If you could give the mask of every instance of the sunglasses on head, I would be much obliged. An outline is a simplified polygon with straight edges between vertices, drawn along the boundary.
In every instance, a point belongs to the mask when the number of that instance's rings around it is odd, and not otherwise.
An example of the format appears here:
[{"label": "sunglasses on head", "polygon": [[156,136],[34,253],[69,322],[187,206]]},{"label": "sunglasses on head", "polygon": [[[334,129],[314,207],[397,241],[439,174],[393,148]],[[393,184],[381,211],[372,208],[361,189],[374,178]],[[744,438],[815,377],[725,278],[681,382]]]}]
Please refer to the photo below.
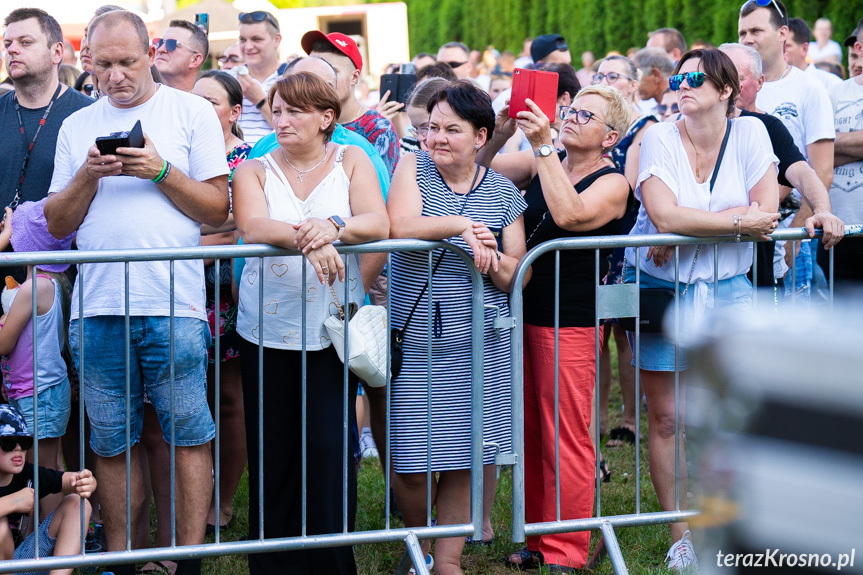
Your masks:
[{"label": "sunglasses on head", "polygon": [[198,51],[185,44],[174,39],[155,38],[153,41],[154,46],[159,49],[164,45],[167,52],[172,52],[176,50],[178,46],[185,48],[190,51],[197,54]]},{"label": "sunglasses on head", "polygon": [[264,11],[254,11],[248,13],[244,12],[239,14],[238,18],[240,23],[251,24],[266,21],[275,27],[277,31],[281,30],[279,24],[272,15]]},{"label": "sunglasses on head", "polygon": [[621,74],[615,72],[611,72],[607,74],[598,73],[592,76],[594,86],[602,83],[603,79],[607,79],[608,83],[616,82],[619,78],[624,78],[628,80],[634,80],[631,77]]},{"label": "sunglasses on head", "polygon": [[705,78],[704,72],[700,71],[688,72],[684,74],[677,74],[669,77],[669,86],[672,91],[678,91],[680,88],[682,83],[685,79],[691,88],[697,88],[703,85]]},{"label": "sunglasses on head", "polygon": [[29,436],[2,436],[0,439],[0,449],[5,452],[9,453],[15,450],[16,445],[20,445],[21,449],[26,451],[33,447],[33,437]]},{"label": "sunglasses on head", "polygon": [[753,2],[757,5],[761,7],[766,7],[771,4],[772,4],[779,14],[783,20],[787,17],[783,12],[778,5],[775,0],[747,0],[741,7],[741,13],[747,5]]},{"label": "sunglasses on head", "polygon": [[657,107],[657,112],[661,115],[663,115],[670,111],[673,115],[675,113],[679,113],[679,107],[677,103],[674,103],[670,105],[671,106],[660,104]]}]

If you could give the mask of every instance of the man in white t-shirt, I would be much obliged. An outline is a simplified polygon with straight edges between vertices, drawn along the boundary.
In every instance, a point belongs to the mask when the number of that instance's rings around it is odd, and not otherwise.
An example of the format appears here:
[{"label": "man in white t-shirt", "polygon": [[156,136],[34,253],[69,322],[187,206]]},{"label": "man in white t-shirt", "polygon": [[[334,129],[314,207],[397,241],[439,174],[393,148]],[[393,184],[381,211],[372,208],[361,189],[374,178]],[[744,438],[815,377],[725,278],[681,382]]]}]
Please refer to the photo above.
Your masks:
[{"label": "man in white t-shirt", "polygon": [[[833,175],[833,142],[835,135],[832,123],[833,113],[824,86],[785,61],[784,46],[789,33],[786,7],[780,0],[773,0],[766,6],[759,6],[755,1],[749,1],[741,8],[738,26],[739,43],[756,48],[762,59],[765,82],[756,99],[757,108],[780,119],[788,129],[795,143],[816,173],[826,189],[830,188]],[[777,242],[774,276],[782,279],[789,269],[790,257],[785,257],[784,244]],[[790,227],[800,227],[812,214],[808,205],[804,201],[791,222],[785,221]]]},{"label": "man in white t-shirt", "polygon": [[811,32],[806,22],[799,18],[792,18],[788,19],[789,32],[785,47],[785,57],[788,64],[801,70],[819,80],[827,89],[842,82],[841,78],[816,66],[807,60],[807,54]]},{"label": "man in white t-shirt", "polygon": [[[863,75],[858,75],[831,89],[829,93],[835,117],[836,140],[835,147],[835,165],[833,183],[830,189],[830,196],[834,212],[846,221],[853,223],[863,223]],[[859,285],[863,280],[863,239],[851,236],[834,248],[834,277],[837,282],[853,281]],[[856,39],[852,49],[859,58],[863,58],[863,44]],[[827,272],[829,268],[829,259],[819,252],[819,262]],[[854,34],[858,40],[863,32],[863,18],[858,23]]]},{"label": "man in white t-shirt", "polygon": [[242,112],[238,122],[243,131],[245,141],[252,146],[262,137],[272,132],[272,113],[267,102],[268,91],[280,76],[279,47],[282,39],[278,20],[270,12],[260,11],[239,14],[239,47],[245,60],[245,65],[232,68],[230,72],[240,81],[244,96]]},{"label": "man in white t-shirt", "polygon": [[835,41],[831,39],[832,35],[832,24],[830,20],[826,18],[819,18],[815,23],[813,34],[816,41],[809,44],[808,51],[808,55],[811,60],[815,62],[825,61],[840,64],[842,53],[842,47]]},{"label": "man in white t-shirt", "polygon": [[[54,173],[45,210],[50,233],[63,237],[77,230],[78,247],[83,250],[146,248],[179,248],[200,245],[200,224],[221,225],[228,216],[227,169],[221,127],[213,108],[205,99],[154,83],[150,71],[157,49],[150,44],[144,22],[131,11],[113,11],[96,18],[89,28],[89,43],[96,74],[105,98],[67,118],[59,132]],[[136,504],[144,499],[141,472],[137,467],[144,391],[157,411],[165,440],[176,444],[177,540],[179,545],[202,544],[213,487],[209,441],[216,435],[206,398],[206,376],[209,330],[205,315],[203,261],[180,260],[171,267],[168,262],[131,262],[127,287],[124,263],[83,264],[76,283],[71,318],[70,340],[76,361],[82,348],[88,360],[81,371],[82,393],[91,422],[91,446],[98,457],[102,513],[109,551],[123,550],[126,542],[126,495],[125,451],[133,450],[131,525],[150,510]],[[95,138],[131,129],[138,121],[144,131],[144,148],[122,147],[102,156]],[[126,445],[126,380],[125,355],[130,354],[131,446]],[[200,559],[179,560],[176,574],[200,573]],[[125,345],[126,288],[129,294],[129,346]],[[134,565],[120,565],[110,569],[119,575],[134,573]],[[84,290],[83,309],[78,309],[78,290]],[[79,339],[79,320],[83,317],[83,338]]]}]

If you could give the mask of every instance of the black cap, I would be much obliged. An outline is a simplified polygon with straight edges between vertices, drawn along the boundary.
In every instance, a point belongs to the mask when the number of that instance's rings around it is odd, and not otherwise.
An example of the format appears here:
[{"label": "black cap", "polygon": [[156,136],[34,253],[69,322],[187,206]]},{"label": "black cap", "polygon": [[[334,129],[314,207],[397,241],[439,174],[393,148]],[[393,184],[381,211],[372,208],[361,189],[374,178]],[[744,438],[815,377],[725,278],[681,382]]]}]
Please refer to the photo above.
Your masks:
[{"label": "black cap", "polygon": [[856,35],[852,34],[848,36],[844,39],[843,45],[846,47],[853,47],[857,40]]},{"label": "black cap", "polygon": [[530,52],[534,62],[538,62],[553,52],[559,50],[568,50],[568,46],[563,36],[557,34],[541,35],[532,41]]}]

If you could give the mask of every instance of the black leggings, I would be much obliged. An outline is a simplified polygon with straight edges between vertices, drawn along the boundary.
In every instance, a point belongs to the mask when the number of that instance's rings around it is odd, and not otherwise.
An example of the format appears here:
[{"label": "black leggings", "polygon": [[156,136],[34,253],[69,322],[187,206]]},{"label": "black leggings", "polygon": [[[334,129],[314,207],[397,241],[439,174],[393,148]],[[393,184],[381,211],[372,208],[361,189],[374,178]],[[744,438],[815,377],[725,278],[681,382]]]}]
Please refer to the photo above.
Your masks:
[{"label": "black leggings", "polygon": [[[307,352],[307,504],[306,523],[308,535],[343,532],[343,472],[347,463],[348,531],[354,531],[357,493],[353,435],[349,433],[346,458],[343,445],[344,422],[343,417],[344,401],[343,366],[332,346],[324,350]],[[301,352],[264,348],[263,395],[264,532],[266,539],[301,535],[302,505]],[[355,575],[357,571],[352,546],[249,555],[250,574],[324,574]],[[241,338],[242,376],[249,469],[249,539],[255,540],[259,538],[258,441],[258,346]],[[357,380],[351,373],[348,386],[348,429],[354,428],[356,416],[354,406],[357,390]]]}]

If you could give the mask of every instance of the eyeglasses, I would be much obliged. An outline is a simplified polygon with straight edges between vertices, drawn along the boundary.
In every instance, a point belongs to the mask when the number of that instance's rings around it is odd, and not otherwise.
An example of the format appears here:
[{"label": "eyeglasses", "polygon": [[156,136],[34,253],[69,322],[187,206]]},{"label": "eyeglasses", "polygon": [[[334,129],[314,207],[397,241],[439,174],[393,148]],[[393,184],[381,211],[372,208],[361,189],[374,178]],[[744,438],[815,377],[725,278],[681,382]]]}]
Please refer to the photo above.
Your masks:
[{"label": "eyeglasses", "polygon": [[786,14],[782,11],[778,5],[775,0],[747,0],[741,7],[741,12],[749,3],[755,2],[758,6],[762,7],[766,7],[771,4],[773,5],[783,20],[783,22],[786,18]]},{"label": "eyeglasses", "polygon": [[270,13],[263,11],[254,11],[249,13],[240,13],[238,17],[240,23],[250,24],[251,23],[257,23],[266,21],[275,27],[277,31],[280,31],[280,27],[278,22]]},{"label": "eyeglasses", "polygon": [[663,115],[670,111],[671,114],[679,113],[679,107],[677,103],[674,103],[670,105],[671,106],[660,104],[657,107],[657,112],[661,115]]},{"label": "eyeglasses", "polygon": [[682,83],[685,79],[691,88],[697,88],[703,85],[705,78],[704,72],[698,71],[694,72],[688,72],[684,74],[677,74],[669,77],[669,86],[672,91],[678,91],[680,88]]},{"label": "eyeglasses", "polygon": [[429,131],[429,127],[424,127],[416,128],[412,126],[408,130],[409,134],[415,139],[419,140],[421,138],[426,139]]},{"label": "eyeglasses", "polygon": [[29,436],[2,436],[0,439],[0,449],[5,452],[9,453],[15,450],[16,445],[20,445],[21,449],[26,451],[33,447],[33,437]]},{"label": "eyeglasses", "polygon": [[226,56],[224,55],[218,58],[218,62],[223,65],[229,63],[238,64],[242,62],[242,59],[238,56]]},{"label": "eyeglasses", "polygon": [[579,110],[576,110],[568,106],[560,106],[559,111],[559,116],[561,120],[566,121],[570,119],[574,116],[577,123],[581,125],[585,125],[595,118],[607,126],[611,127],[597,115],[592,112],[583,109]]},{"label": "eyeglasses", "polygon": [[611,73],[605,74],[598,73],[593,76],[593,84],[598,84],[602,83],[603,79],[607,79],[609,84],[615,82],[620,78],[624,78],[628,80],[635,80],[628,76],[614,72],[609,72]]},{"label": "eyeglasses", "polygon": [[458,62],[454,61],[444,62],[447,64],[452,68],[455,69],[460,67],[468,63],[467,61]]},{"label": "eyeglasses", "polygon": [[166,51],[171,52],[175,51],[178,46],[185,48],[196,54],[200,52],[182,43],[175,39],[157,38],[153,40],[153,44],[158,50],[164,45]]}]

